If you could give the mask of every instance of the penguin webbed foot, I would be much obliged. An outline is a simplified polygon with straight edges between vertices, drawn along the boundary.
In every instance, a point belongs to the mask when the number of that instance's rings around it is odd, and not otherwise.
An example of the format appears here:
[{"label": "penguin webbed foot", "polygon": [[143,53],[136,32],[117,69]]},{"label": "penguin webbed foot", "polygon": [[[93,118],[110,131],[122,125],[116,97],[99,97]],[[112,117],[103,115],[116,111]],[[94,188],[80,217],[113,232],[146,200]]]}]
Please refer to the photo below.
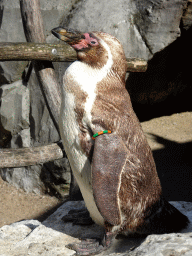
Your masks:
[{"label": "penguin webbed foot", "polygon": [[63,216],[62,220],[65,222],[72,222],[74,226],[75,225],[90,225],[94,224],[93,220],[91,218],[87,209],[86,208],[84,209],[78,209],[70,210],[67,215]]},{"label": "penguin webbed foot", "polygon": [[68,247],[66,248],[77,251],[75,255],[79,256],[94,255],[98,254],[108,249],[110,246],[114,237],[115,236],[111,233],[109,232],[107,233],[106,233],[102,241],[99,239],[86,239],[82,240],[79,244],[73,243],[75,244],[69,244],[65,246]]},{"label": "penguin webbed foot", "polygon": [[82,240],[79,244],[73,243],[75,244],[68,244],[66,247],[69,249],[76,251],[76,254],[74,254],[79,256],[88,255],[94,255],[99,253],[103,251],[103,246],[95,239],[84,239],[86,240]]}]

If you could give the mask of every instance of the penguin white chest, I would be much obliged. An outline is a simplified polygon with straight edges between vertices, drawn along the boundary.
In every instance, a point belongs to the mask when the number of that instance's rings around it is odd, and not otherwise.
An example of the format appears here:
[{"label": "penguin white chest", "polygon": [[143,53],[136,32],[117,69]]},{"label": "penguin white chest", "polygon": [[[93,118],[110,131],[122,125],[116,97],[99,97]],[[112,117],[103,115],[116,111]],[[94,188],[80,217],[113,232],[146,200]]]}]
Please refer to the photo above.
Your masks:
[{"label": "penguin white chest", "polygon": [[65,92],[65,99],[62,105],[61,113],[60,118],[60,130],[61,136],[65,150],[67,155],[74,175],[80,188],[83,197],[86,205],[93,220],[99,225],[103,225],[104,221],[98,210],[94,200],[91,181],[91,164],[85,153],[83,151],[80,144],[79,134],[80,132],[79,126],[77,121],[74,109],[75,105],[74,94]]},{"label": "penguin white chest", "polygon": [[[95,91],[97,80],[94,79],[96,75],[86,70],[86,65],[78,61],[76,61],[68,68],[64,76],[62,102],[60,117],[60,129],[63,142],[67,152],[68,157],[73,156],[73,159],[69,160],[71,164],[78,173],[83,175],[83,171],[85,166],[85,161],[87,164],[88,159],[81,146],[80,136],[79,136],[82,132],[80,128],[78,112],[83,112],[83,117],[80,118],[82,124],[85,128],[93,129],[92,121],[92,117],[91,113],[93,104],[96,96]],[[89,133],[87,129],[86,139],[92,143],[91,135]],[[79,100],[79,94],[83,94],[85,101],[81,101],[81,97]],[[91,176],[87,179],[91,182]]]},{"label": "penguin white chest", "polygon": [[[78,95],[79,92],[70,91],[70,88],[63,87],[63,99],[61,108],[60,121],[60,130],[62,139],[66,153],[70,162],[71,167],[74,175],[77,181],[83,196],[86,205],[88,209],[93,220],[100,225],[104,225],[104,220],[99,212],[94,200],[92,188],[91,169],[91,164],[88,158],[81,147],[80,136],[79,136],[81,132],[79,124],[77,120],[77,115],[75,109],[77,108],[76,101],[76,92]],[[87,94],[86,100],[84,103],[84,112],[82,122],[85,126],[92,127],[91,118],[91,111],[92,107],[95,97],[95,89],[96,85],[93,81],[94,77],[86,76],[86,80],[84,80],[83,86],[79,82],[80,90],[85,89],[87,90],[82,90]],[[79,70],[79,66],[78,63],[73,63],[67,72],[64,78],[64,86],[66,86],[68,82],[68,74],[73,73],[73,70]],[[87,132],[87,140],[91,140],[91,136]],[[79,73],[80,77],[80,81],[82,78],[82,72]],[[75,78],[78,79],[78,75],[76,74]]]},{"label": "penguin white chest", "polygon": [[[107,63],[100,69],[94,69],[83,63],[78,61],[74,62],[67,70],[64,76],[62,96],[62,101],[60,117],[60,131],[65,150],[69,160],[74,175],[77,181],[81,191],[87,207],[93,220],[98,224],[102,225],[104,224],[104,220],[97,208],[94,198],[92,189],[91,168],[91,164],[88,158],[81,147],[80,136],[79,136],[81,132],[79,124],[77,120],[77,102],[78,94],[79,92],[74,90],[74,88],[78,88],[85,93],[87,99],[83,103],[83,113],[82,122],[85,127],[89,127],[89,129],[93,129],[92,118],[91,112],[96,96],[96,86],[102,79],[106,77],[113,63],[112,56],[110,52],[108,52],[109,57]],[[87,140],[91,140],[91,136],[87,131]],[[79,103],[78,101],[78,105],[82,105]]]}]

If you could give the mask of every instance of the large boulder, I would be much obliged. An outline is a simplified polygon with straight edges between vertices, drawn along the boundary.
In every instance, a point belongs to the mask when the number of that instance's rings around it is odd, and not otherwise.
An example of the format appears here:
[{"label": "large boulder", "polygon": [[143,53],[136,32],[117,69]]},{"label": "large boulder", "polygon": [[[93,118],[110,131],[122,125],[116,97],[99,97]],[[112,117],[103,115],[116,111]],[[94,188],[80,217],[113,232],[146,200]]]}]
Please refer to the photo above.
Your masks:
[{"label": "large boulder", "polygon": [[[84,209],[84,202],[74,202],[68,202],[64,204],[54,213],[44,221],[42,223],[36,220],[26,220],[9,225],[3,226],[0,230],[0,247],[1,255],[12,256],[18,255],[23,256],[27,254],[34,256],[40,255],[47,256],[57,256],[62,255],[69,256],[74,255],[74,251],[66,248],[65,246],[70,243],[78,243],[80,238],[94,238],[92,237],[102,238],[103,234],[103,229],[97,225],[85,226],[73,225],[70,223],[66,223],[61,219],[72,209]],[[192,224],[190,223],[187,229],[184,230],[180,233],[174,234],[150,235],[146,237],[118,237],[113,243],[110,249],[98,255],[123,256],[169,256],[173,255],[177,256],[184,255],[188,256],[191,255],[192,247]],[[192,222],[192,216],[191,212],[192,208],[192,204],[184,202],[172,202],[172,204],[185,214],[186,214]]]},{"label": "large boulder", "polygon": [[153,54],[163,49],[175,40],[176,38],[180,36],[180,24],[184,9],[186,9],[187,4],[187,0],[155,1],[144,0],[126,1],[122,0],[113,2],[105,0],[101,2],[94,0],[88,0],[86,1],[80,1],[76,7],[71,11],[69,16],[65,17],[62,24],[81,31],[101,31],[109,33],[118,38],[123,45],[127,57],[136,57],[143,58],[147,60],[151,58]]}]

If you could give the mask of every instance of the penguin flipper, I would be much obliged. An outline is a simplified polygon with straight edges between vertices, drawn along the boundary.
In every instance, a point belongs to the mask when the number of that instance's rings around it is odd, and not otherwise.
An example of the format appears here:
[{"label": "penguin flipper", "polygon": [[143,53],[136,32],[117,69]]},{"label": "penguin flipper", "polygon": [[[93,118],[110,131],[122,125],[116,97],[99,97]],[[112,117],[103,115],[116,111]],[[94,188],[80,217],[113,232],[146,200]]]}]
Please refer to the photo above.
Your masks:
[{"label": "penguin flipper", "polygon": [[112,225],[119,225],[121,222],[120,211],[120,207],[118,198],[118,194],[121,181],[120,179],[123,168],[128,154],[128,150],[120,137],[114,134],[104,134],[97,137],[95,140],[92,165],[92,181],[93,193],[96,204],[101,214],[106,221]]}]

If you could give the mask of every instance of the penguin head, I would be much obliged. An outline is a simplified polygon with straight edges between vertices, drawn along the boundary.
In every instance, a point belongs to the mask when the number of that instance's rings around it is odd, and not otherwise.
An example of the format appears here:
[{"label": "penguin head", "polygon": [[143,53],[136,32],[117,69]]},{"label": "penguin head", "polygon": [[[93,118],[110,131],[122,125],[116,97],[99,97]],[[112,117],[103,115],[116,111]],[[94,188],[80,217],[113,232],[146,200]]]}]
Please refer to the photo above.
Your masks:
[{"label": "penguin head", "polygon": [[59,27],[52,29],[52,34],[61,40],[64,41],[76,50],[77,54],[77,58],[81,61],[85,62],[92,65],[96,63],[96,57],[103,55],[103,50],[98,38],[92,33],[82,33],[78,31],[71,29]]},{"label": "penguin head", "polygon": [[117,72],[120,68],[122,73],[126,73],[126,61],[125,56],[122,45],[120,43],[116,38],[109,34],[102,32],[95,32],[85,33],[77,31],[72,29],[62,27],[58,27],[51,30],[52,34],[61,40],[64,41],[72,47],[74,48],[77,53],[77,59],[85,63],[94,68],[100,69],[106,64],[111,54],[113,61],[115,67]]},{"label": "penguin head", "polygon": [[73,47],[76,51],[85,51],[91,48],[91,47],[95,47],[99,45],[98,38],[97,38],[92,34],[94,33],[82,33],[78,31],[71,29],[59,27],[52,29],[52,34],[61,40],[65,41],[67,43]]}]

